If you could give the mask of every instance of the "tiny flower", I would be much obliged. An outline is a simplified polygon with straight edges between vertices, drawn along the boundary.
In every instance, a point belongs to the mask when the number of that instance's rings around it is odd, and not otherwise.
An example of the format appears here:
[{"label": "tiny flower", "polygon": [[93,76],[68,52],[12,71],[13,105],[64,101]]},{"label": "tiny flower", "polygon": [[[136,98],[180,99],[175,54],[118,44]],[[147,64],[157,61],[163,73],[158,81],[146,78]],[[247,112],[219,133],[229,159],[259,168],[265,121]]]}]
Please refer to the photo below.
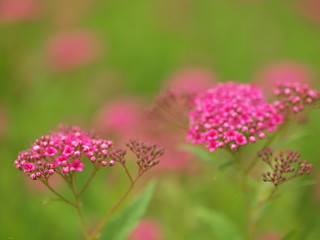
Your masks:
[{"label": "tiny flower", "polygon": [[83,167],[86,166],[82,163],[81,162],[79,159],[75,159],[72,163],[69,164],[70,170],[71,171],[77,171],[81,172],[83,171]]},{"label": "tiny flower", "polygon": [[109,163],[110,167],[111,166],[115,165],[115,161],[114,160],[110,160]]},{"label": "tiny flower", "polygon": [[24,172],[29,172],[35,169],[35,167],[33,163],[26,163],[22,166],[24,167]]},{"label": "tiny flower", "polygon": [[103,167],[107,165],[107,162],[105,161],[101,161],[101,164]]},{"label": "tiny flower", "polygon": [[48,147],[47,149],[46,147],[45,154],[47,156],[54,156],[55,154],[56,152],[57,154],[57,150],[53,147]]},{"label": "tiny flower", "polygon": [[63,173],[67,173],[71,170],[70,169],[67,165],[66,167],[63,167],[62,170]]}]

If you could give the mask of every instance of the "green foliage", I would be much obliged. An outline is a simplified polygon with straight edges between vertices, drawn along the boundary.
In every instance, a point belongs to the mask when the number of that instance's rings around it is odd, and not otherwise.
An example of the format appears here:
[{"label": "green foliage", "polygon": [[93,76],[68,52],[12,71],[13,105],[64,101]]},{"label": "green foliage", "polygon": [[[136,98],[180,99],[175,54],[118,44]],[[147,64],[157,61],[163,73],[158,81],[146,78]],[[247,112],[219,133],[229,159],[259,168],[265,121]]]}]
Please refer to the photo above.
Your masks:
[{"label": "green foliage", "polygon": [[189,152],[193,154],[201,160],[207,163],[210,163],[218,166],[218,163],[216,158],[216,154],[210,153],[209,150],[204,148],[205,147],[188,144],[181,144],[181,148],[188,151]]},{"label": "green foliage", "polygon": [[103,231],[101,239],[110,240],[108,239],[117,240],[124,240],[130,232],[136,225],[146,212],[148,206],[153,194],[155,188],[156,182],[152,181],[147,186],[141,195],[139,196],[133,201],[118,215],[112,219]]},{"label": "green foliage", "polygon": [[197,209],[197,215],[200,221],[201,221],[208,226],[208,231],[210,231],[212,235],[211,239],[220,240],[242,240],[244,239],[241,235],[239,230],[238,230],[236,225],[224,214],[221,212],[210,209],[210,210],[202,208]]}]

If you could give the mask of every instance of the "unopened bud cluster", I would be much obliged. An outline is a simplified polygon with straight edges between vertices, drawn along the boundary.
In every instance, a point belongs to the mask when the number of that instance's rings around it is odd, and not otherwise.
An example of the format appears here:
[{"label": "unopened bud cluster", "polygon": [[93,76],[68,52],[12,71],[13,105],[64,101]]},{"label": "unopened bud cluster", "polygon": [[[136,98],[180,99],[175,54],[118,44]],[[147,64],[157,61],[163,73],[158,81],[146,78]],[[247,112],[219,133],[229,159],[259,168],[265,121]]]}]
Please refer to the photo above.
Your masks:
[{"label": "unopened bud cluster", "polygon": [[274,92],[278,100],[274,102],[273,105],[278,111],[282,113],[286,116],[289,116],[296,113],[301,112],[307,107],[311,107],[315,105],[320,99],[320,92],[312,89],[306,84],[304,84],[297,82],[291,82],[287,83],[282,83],[278,85]]},{"label": "unopened bud cluster", "polygon": [[121,148],[117,148],[117,149],[110,151],[110,155],[112,159],[111,161],[113,161],[113,165],[116,161],[117,162],[124,164],[125,164],[126,160],[125,161],[126,150],[125,150]]},{"label": "unopened bud cluster", "polygon": [[290,180],[296,177],[301,175],[310,174],[312,170],[312,164],[308,164],[308,161],[302,160],[300,155],[297,151],[293,150],[288,150],[284,152],[280,152],[276,155],[274,154],[274,150],[270,148],[266,148],[259,152],[258,151],[258,156],[265,162],[269,165],[272,170],[262,174],[263,181],[272,183],[276,186],[280,184]]},{"label": "unopened bud cluster", "polygon": [[159,164],[159,159],[164,153],[164,149],[155,144],[151,145],[137,140],[130,140],[128,144],[127,142],[127,147],[136,155],[137,159],[136,161],[140,169],[140,170],[144,171],[149,169],[158,164]]}]

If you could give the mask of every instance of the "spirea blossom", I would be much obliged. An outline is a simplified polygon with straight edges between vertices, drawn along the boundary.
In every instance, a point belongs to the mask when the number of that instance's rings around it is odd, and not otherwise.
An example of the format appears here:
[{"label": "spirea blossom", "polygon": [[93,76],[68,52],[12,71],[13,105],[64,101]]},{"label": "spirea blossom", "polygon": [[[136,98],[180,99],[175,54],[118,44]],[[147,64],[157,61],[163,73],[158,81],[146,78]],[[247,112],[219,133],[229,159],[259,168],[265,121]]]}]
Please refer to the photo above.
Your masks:
[{"label": "spirea blossom", "polygon": [[274,150],[270,148],[266,148],[259,152],[258,151],[258,156],[265,162],[269,165],[272,171],[266,172],[262,174],[263,181],[272,183],[276,186],[280,184],[290,180],[296,177],[301,175],[310,174],[312,170],[313,165],[308,163],[306,160],[302,160],[300,154],[296,151],[292,150],[288,150],[285,152],[280,152],[276,155],[274,154]]},{"label": "spirea blossom", "polygon": [[206,144],[206,147],[212,152],[219,148],[227,148],[232,150],[236,150],[240,146],[255,142],[259,139],[263,139],[266,137],[265,132],[271,132],[277,129],[277,125],[282,124],[283,118],[272,105],[267,103],[261,90],[253,85],[230,82],[218,84],[212,88],[195,96],[193,109],[189,113],[190,126],[188,138],[191,139],[193,144]]},{"label": "spirea blossom", "polygon": [[[113,146],[113,142],[105,139],[97,138],[94,135],[87,132],[78,127],[73,127],[62,127],[57,130],[52,132],[51,135],[41,136],[39,139],[35,140],[30,149],[20,152],[14,163],[16,168],[28,174],[30,178],[34,180],[39,179],[46,179],[57,172],[61,175],[67,175],[83,171],[83,169],[88,162],[93,164],[96,169],[107,165],[107,160],[110,156],[109,152]],[[114,165],[114,162],[109,161],[110,166]]]},{"label": "spirea blossom", "polygon": [[304,84],[297,82],[290,82],[278,84],[277,88],[274,91],[275,96],[276,94],[277,100],[272,104],[278,111],[282,113],[287,117],[293,114],[303,111],[306,107],[310,107],[315,105],[319,101],[320,97],[320,92],[316,90],[311,89],[308,84]]}]

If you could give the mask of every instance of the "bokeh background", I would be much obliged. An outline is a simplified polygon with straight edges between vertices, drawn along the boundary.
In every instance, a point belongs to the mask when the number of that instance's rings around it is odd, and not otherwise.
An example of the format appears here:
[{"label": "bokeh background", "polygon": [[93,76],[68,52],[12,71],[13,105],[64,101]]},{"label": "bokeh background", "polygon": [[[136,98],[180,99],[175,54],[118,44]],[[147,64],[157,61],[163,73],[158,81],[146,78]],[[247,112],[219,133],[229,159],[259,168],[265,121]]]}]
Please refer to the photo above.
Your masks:
[{"label": "bokeh background", "polygon": [[[234,222],[241,232],[245,231],[241,198],[237,197],[238,186],[222,174],[212,164],[204,163],[182,150],[185,131],[159,129],[158,123],[145,121],[143,113],[161,91],[168,88],[200,90],[216,82],[231,80],[246,82],[253,81],[266,87],[275,79],[304,81],[319,87],[320,61],[320,2],[316,0],[142,0],[135,1],[112,0],[0,0],[0,159],[0,239],[79,239],[78,222],[72,209],[59,203],[43,204],[51,193],[22,174],[14,168],[13,163],[18,153],[41,134],[47,134],[59,124],[71,124],[97,130],[101,135],[115,139],[120,145],[128,138],[136,136],[168,145],[166,158],[152,176],[160,180],[145,218],[130,239],[155,240],[214,239],[208,224],[196,218],[192,210],[198,205],[219,211]],[[279,239],[288,232],[297,228],[304,232],[303,239],[320,239],[320,224],[319,119],[319,111],[308,115],[308,122],[298,127],[305,135],[289,144],[315,165],[312,177],[315,184],[287,192],[268,213],[259,227],[260,239]],[[119,168],[112,168],[99,175],[84,199],[87,218],[96,219],[124,192],[128,182]],[[147,175],[136,191],[152,177]],[[64,190],[57,179],[56,186]]]}]

